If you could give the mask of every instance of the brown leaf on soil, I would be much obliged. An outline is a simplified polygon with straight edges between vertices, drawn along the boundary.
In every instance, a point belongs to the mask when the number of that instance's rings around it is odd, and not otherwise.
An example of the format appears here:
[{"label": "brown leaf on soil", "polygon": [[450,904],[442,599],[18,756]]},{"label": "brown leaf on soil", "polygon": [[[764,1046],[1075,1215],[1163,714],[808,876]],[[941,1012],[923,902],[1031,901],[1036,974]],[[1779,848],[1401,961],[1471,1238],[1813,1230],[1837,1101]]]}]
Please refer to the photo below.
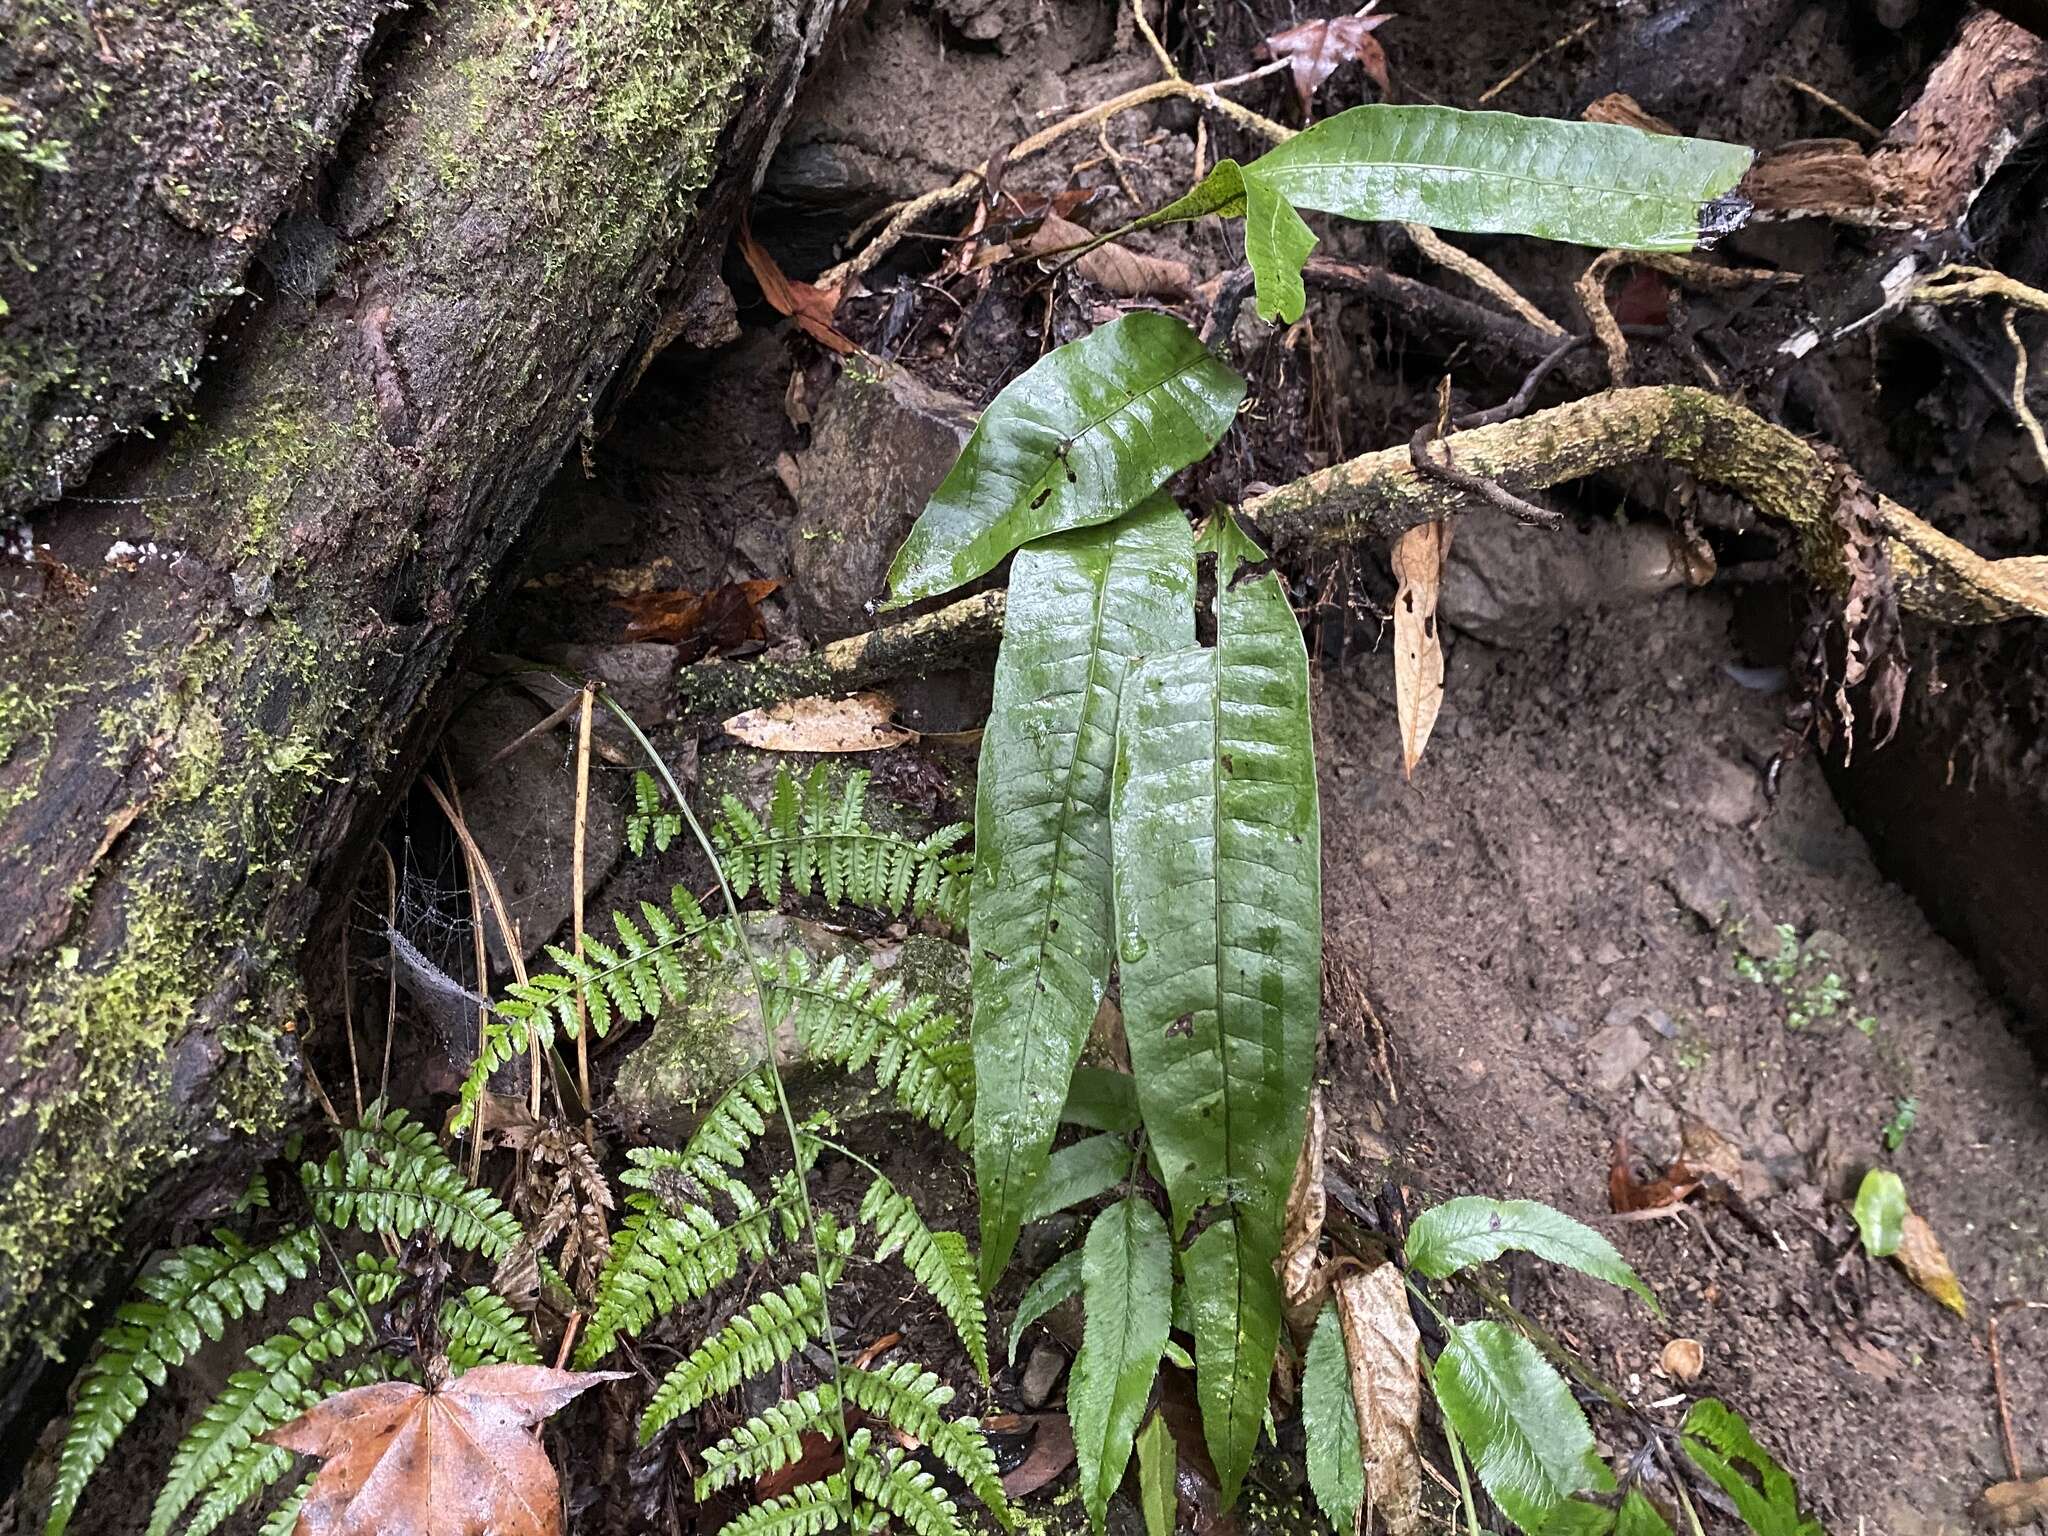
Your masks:
[{"label": "brown leaf on soil", "polygon": [[832,351],[843,355],[858,352],[860,348],[835,328],[832,322],[839,296],[838,289],[824,289],[810,283],[788,278],[765,249],[754,240],[747,222],[743,219],[737,236],[741,254],[768,302],[776,311],[793,319],[799,328]]},{"label": "brown leaf on soil", "polygon": [[1388,62],[1383,47],[1371,33],[1394,16],[1390,14],[1353,15],[1305,22],[1266,37],[1257,50],[1260,57],[1287,60],[1304,116],[1310,114],[1314,92],[1344,63],[1357,60],[1384,100],[1390,93]]},{"label": "brown leaf on soil", "polygon": [[[1135,298],[1150,297],[1183,298],[1193,291],[1195,278],[1188,264],[1174,259],[1142,254],[1112,243],[1090,250],[1076,259],[1073,266],[1080,275],[1118,297]],[[1016,256],[1035,257],[1052,255],[1086,244],[1096,237],[1087,229],[1049,212],[1034,233],[1012,242],[1009,248]]]},{"label": "brown leaf on soil", "polygon": [[893,723],[894,701],[886,692],[863,692],[840,700],[816,695],[744,712],[724,721],[722,729],[743,742],[765,750],[781,752],[843,753],[865,752],[903,745],[917,739],[916,731]]},{"label": "brown leaf on soil", "polygon": [[694,660],[709,651],[727,652],[767,638],[766,619],[758,605],[780,586],[775,580],[752,580],[725,584],[703,593],[682,590],[641,592],[623,595],[613,601],[629,615],[625,639],[674,643],[683,648],[682,661]]},{"label": "brown leaf on soil", "polygon": [[1366,1522],[1369,1530],[1374,1514],[1391,1536],[1402,1536],[1420,1527],[1422,1467],[1417,1441],[1421,1408],[1420,1334],[1409,1308],[1408,1293],[1398,1268],[1386,1262],[1371,1271],[1349,1271],[1336,1280],[1334,1288],[1344,1339],[1366,1473]]},{"label": "brown leaf on soil", "polygon": [[1395,537],[1389,554],[1398,589],[1394,606],[1394,653],[1397,706],[1405,777],[1410,779],[1436,722],[1443,698],[1445,665],[1436,615],[1439,588],[1452,537],[1452,523],[1448,520],[1419,523]]},{"label": "brown leaf on soil", "polygon": [[1899,1245],[1893,1256],[1916,1286],[1960,1316],[1967,1317],[1967,1306],[1960,1283],[1930,1225],[1916,1213],[1909,1211],[1904,1219]]},{"label": "brown leaf on soil", "polygon": [[488,1364],[448,1380],[443,1359],[430,1366],[426,1387],[404,1382],[378,1383],[337,1394],[291,1422],[260,1436],[264,1442],[325,1459],[294,1526],[294,1536],[560,1536],[559,1479],[533,1428],[595,1384],[625,1378],[624,1372],[574,1373],[527,1365]]},{"label": "brown leaf on soil", "polygon": [[1319,1090],[1312,1094],[1305,1138],[1286,1206],[1279,1270],[1284,1298],[1291,1312],[1318,1301],[1326,1283],[1319,1278],[1321,1240],[1327,1206],[1323,1169],[1326,1120]]},{"label": "brown leaf on soil", "polygon": [[1700,1186],[1682,1159],[1673,1163],[1663,1176],[1649,1181],[1639,1180],[1635,1174],[1627,1138],[1623,1136],[1615,1141],[1609,1174],[1608,1189],[1611,1210],[1619,1214],[1661,1209],[1678,1204]]},{"label": "brown leaf on soil", "polygon": [[1034,1426],[1031,1448],[1020,1463],[1002,1476],[1003,1491],[1012,1499],[1027,1496],[1055,1480],[1076,1460],[1076,1453],[1070,1421],[1064,1413],[1046,1413],[1020,1417],[1024,1423]]},{"label": "brown leaf on soil", "polygon": [[2030,1481],[2003,1481],[1989,1486],[1981,1496],[1970,1505],[1969,1513],[1980,1526],[1989,1530],[2012,1530],[2026,1525],[2048,1513],[2048,1476]]}]

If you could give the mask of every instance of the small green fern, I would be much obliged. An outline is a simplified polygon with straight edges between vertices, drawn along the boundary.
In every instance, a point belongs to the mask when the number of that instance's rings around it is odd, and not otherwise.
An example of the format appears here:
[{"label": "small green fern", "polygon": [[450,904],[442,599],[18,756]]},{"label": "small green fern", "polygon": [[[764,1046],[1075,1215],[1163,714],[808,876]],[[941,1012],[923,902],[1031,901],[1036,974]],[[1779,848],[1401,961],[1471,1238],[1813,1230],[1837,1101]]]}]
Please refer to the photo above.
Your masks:
[{"label": "small green fern", "polygon": [[680,813],[665,808],[661,788],[653,776],[644,770],[636,770],[633,779],[634,806],[625,820],[625,836],[629,849],[635,857],[643,856],[650,841],[658,852],[665,852],[684,830]]},{"label": "small green fern", "polygon": [[788,770],[779,770],[766,824],[734,796],[727,795],[710,835],[734,893],[743,898],[757,890],[767,902],[779,902],[785,893],[802,898],[816,893],[832,905],[854,905],[893,914],[933,915],[956,927],[965,925],[973,855],[959,850],[970,829],[964,823],[947,826],[918,841],[877,830],[863,820],[868,773],[852,772],[839,796],[832,793],[826,766],[820,763],[801,787]]},{"label": "small green fern", "polygon": [[540,1356],[534,1345],[529,1321],[517,1314],[503,1296],[485,1286],[471,1286],[460,1295],[444,1299],[437,1318],[444,1349],[453,1371],[459,1374],[484,1363],[540,1364]]},{"label": "small green fern", "polygon": [[855,1492],[917,1536],[963,1536],[958,1509],[951,1497],[942,1490],[934,1476],[896,1447],[875,1448],[868,1430],[863,1428],[849,1440],[846,1459]]},{"label": "small green fern", "polygon": [[818,1481],[799,1485],[787,1494],[765,1499],[740,1513],[722,1527],[718,1536],[815,1536],[841,1526],[850,1491],[844,1469]]},{"label": "small green fern", "polygon": [[[192,1518],[184,1525],[183,1536],[206,1536],[289,1474],[296,1460],[290,1451],[253,1439],[234,1452],[224,1469],[216,1476]],[[313,1408],[321,1400],[347,1390],[390,1378],[391,1373],[383,1360],[373,1357],[336,1379],[329,1379],[304,1387],[279,1416],[279,1423]]]},{"label": "small green fern", "polygon": [[902,1106],[965,1149],[971,1149],[974,1072],[972,1046],[956,1017],[938,1011],[929,997],[905,998],[899,981],[880,979],[869,964],[851,968],[843,957],[835,958],[814,974],[801,952],[793,951],[763,971],[771,1002],[783,1010],[810,1058],[852,1071],[869,1071],[878,1085],[893,1090]]},{"label": "small green fern", "polygon": [[962,1234],[930,1229],[912,1202],[884,1177],[877,1175],[863,1199],[858,1218],[875,1233],[874,1259],[885,1261],[900,1250],[904,1264],[945,1313],[967,1350],[984,1384],[989,1381],[985,1304],[975,1261]]},{"label": "small green fern", "polygon": [[441,1148],[432,1131],[401,1110],[372,1105],[361,1126],[341,1132],[341,1145],[322,1163],[307,1163],[301,1176],[317,1217],[328,1224],[405,1238],[428,1228],[443,1242],[501,1260],[521,1236],[517,1219],[488,1191],[474,1187]]},{"label": "small green fern", "polygon": [[141,1297],[123,1304],[81,1380],[76,1406],[60,1455],[55,1495],[44,1536],[62,1536],[89,1480],[146,1401],[151,1385],[162,1386],[169,1371],[182,1364],[206,1340],[219,1340],[227,1322],[241,1318],[284,1292],[289,1282],[305,1278],[319,1258],[317,1235],[310,1227],[286,1233],[262,1248],[252,1248],[228,1231],[216,1231],[213,1243],[189,1246],[170,1256],[139,1283]]}]

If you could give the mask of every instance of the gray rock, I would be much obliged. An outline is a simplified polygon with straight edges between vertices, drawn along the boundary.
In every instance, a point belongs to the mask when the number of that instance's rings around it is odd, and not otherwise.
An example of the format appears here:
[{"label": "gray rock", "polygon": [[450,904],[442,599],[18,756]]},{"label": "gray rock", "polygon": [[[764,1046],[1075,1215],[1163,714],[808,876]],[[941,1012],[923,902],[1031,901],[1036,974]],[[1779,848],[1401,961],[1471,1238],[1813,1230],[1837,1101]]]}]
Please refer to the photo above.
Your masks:
[{"label": "gray rock", "polygon": [[815,415],[811,445],[799,457],[799,524],[791,539],[790,566],[809,635],[816,640],[839,638],[872,627],[870,604],[884,595],[886,568],[906,532],[951,466],[972,430],[976,414],[963,399],[927,387],[898,368],[850,361]]},{"label": "gray rock", "polygon": [[1767,957],[1777,952],[1777,933],[1750,876],[1716,842],[1702,842],[1685,849],[1675,861],[1667,882],[1680,903],[1711,929],[1726,934],[1753,956]]},{"label": "gray rock", "polygon": [[1614,1093],[1627,1084],[1634,1074],[1651,1056],[1654,1047],[1631,1022],[1603,1025],[1587,1042],[1587,1080],[1595,1089]]},{"label": "gray rock", "polygon": [[1462,519],[1453,542],[1440,591],[1439,613],[1449,626],[1490,644],[1510,648],[1529,645],[1576,612],[1640,600],[1688,583],[1682,550],[1670,530],[1650,524],[1598,525],[1590,529],[1538,530],[1495,515]]},{"label": "gray rock", "polygon": [[1020,1379],[1019,1392],[1024,1406],[1034,1411],[1044,1408],[1051,1398],[1065,1372],[1068,1363],[1065,1353],[1052,1343],[1042,1341],[1032,1349]]},{"label": "gray rock", "polygon": [[1745,764],[1714,754],[1698,751],[1682,757],[1674,773],[1676,787],[1688,806],[1707,820],[1723,827],[1736,828],[1746,825],[1761,807],[1759,776]]}]

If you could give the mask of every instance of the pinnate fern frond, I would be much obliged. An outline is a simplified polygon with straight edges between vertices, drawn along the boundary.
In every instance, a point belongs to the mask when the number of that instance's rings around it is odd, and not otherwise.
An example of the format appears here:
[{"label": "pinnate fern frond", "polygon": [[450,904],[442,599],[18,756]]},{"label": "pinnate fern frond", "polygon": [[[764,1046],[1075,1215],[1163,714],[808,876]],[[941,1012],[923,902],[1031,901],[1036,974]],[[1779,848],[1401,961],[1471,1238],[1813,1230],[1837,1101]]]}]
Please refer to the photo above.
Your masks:
[{"label": "pinnate fern frond", "polygon": [[[253,1439],[236,1451],[205,1493],[194,1516],[184,1525],[182,1536],[206,1536],[277,1483],[292,1469],[295,1459],[290,1451]],[[389,1378],[391,1373],[382,1359],[372,1357],[337,1379],[304,1388],[279,1417],[279,1423],[313,1408],[318,1402],[341,1392]]]},{"label": "pinnate fern frond", "polygon": [[370,1326],[364,1309],[389,1299],[400,1279],[395,1262],[359,1255],[351,1284],[337,1285],[305,1315],[292,1318],[285,1329],[248,1350],[248,1368],[236,1372],[176,1449],[167,1479],[152,1510],[147,1536],[165,1536],[193,1503],[207,1495],[256,1436],[299,1414],[321,1368],[350,1350],[369,1343]]},{"label": "pinnate fern frond", "polygon": [[485,1286],[473,1286],[458,1296],[445,1298],[437,1316],[445,1353],[456,1374],[487,1363],[541,1364],[528,1323],[501,1295]]},{"label": "pinnate fern frond", "polygon": [[735,894],[744,897],[756,891],[769,902],[818,894],[831,906],[854,905],[890,914],[935,915],[956,928],[965,924],[973,859],[960,847],[970,828],[960,822],[916,840],[875,829],[863,819],[868,773],[852,772],[839,795],[832,792],[826,767],[821,763],[802,785],[786,770],[779,770],[766,824],[733,795],[726,796],[710,835]]},{"label": "pinnate fern frond", "polygon": [[[703,1452],[695,1490],[699,1503],[735,1483],[756,1478],[797,1461],[803,1453],[802,1435],[809,1431],[837,1437],[841,1399],[839,1386],[827,1381],[774,1404],[741,1424]],[[848,1369],[841,1377],[856,1374]]]},{"label": "pinnate fern frond", "polygon": [[44,1536],[62,1536],[90,1478],[145,1402],[151,1385],[158,1385],[206,1339],[219,1340],[226,1323],[256,1310],[310,1272],[318,1258],[317,1234],[309,1227],[288,1232],[265,1246],[253,1248],[231,1233],[217,1230],[213,1243],[188,1246],[167,1258],[138,1283],[139,1296],[123,1304],[81,1379],[74,1413],[60,1453],[55,1493]]},{"label": "pinnate fern frond", "polygon": [[299,1514],[317,1476],[316,1472],[307,1475],[295,1490],[266,1517],[259,1528],[258,1536],[293,1536],[297,1528]]},{"label": "pinnate fern frond", "polygon": [[639,1443],[648,1445],[666,1425],[716,1394],[731,1390],[743,1380],[776,1367],[823,1333],[825,1318],[824,1289],[815,1271],[759,1299],[702,1342],[665,1376],[640,1420]]},{"label": "pinnate fern frond", "polygon": [[630,1166],[620,1177],[628,1187],[662,1192],[679,1187],[701,1200],[711,1191],[728,1192],[735,1182],[726,1171],[742,1168],[753,1145],[779,1110],[771,1071],[765,1065],[743,1075],[714,1102],[682,1149],[636,1148],[628,1152]]},{"label": "pinnate fern frond", "polygon": [[761,1501],[745,1510],[721,1527],[718,1536],[813,1536],[842,1527],[848,1504],[848,1480],[844,1470],[817,1481],[799,1485],[788,1493]]},{"label": "pinnate fern frond", "polygon": [[839,1374],[845,1402],[889,1423],[918,1439],[948,1470],[961,1479],[1006,1530],[1014,1528],[1015,1516],[1007,1501],[993,1452],[974,1418],[947,1419],[943,1412],[954,1396],[953,1389],[914,1361],[904,1361],[879,1372],[848,1367]]},{"label": "pinnate fern frond", "polygon": [[989,1381],[985,1305],[976,1263],[961,1233],[931,1230],[911,1200],[879,1174],[863,1198],[858,1217],[875,1235],[874,1256],[879,1262],[901,1251],[904,1264],[922,1287],[932,1296],[955,1329],[984,1383]]},{"label": "pinnate fern frond", "polygon": [[809,1058],[855,1071],[870,1071],[879,1087],[893,1090],[901,1106],[964,1148],[971,1147],[973,1112],[973,1049],[956,1017],[938,1011],[930,997],[906,998],[899,981],[880,979],[870,964],[851,968],[844,957],[836,957],[815,973],[801,952],[792,951],[763,971],[772,1004],[784,1009]]},{"label": "pinnate fern frond", "polygon": [[863,1428],[850,1439],[847,1450],[847,1466],[855,1491],[890,1516],[896,1524],[917,1536],[964,1536],[957,1507],[930,1472],[895,1447],[875,1447],[869,1431]]},{"label": "pinnate fern frond", "polygon": [[406,1239],[426,1227],[444,1242],[500,1260],[522,1235],[517,1220],[489,1191],[474,1187],[441,1148],[432,1131],[402,1110],[372,1106],[360,1126],[341,1132],[341,1144],[324,1162],[304,1164],[301,1175],[317,1216],[323,1222]]},{"label": "pinnate fern frond", "polygon": [[626,818],[625,833],[627,844],[635,857],[643,856],[650,839],[658,852],[665,852],[683,830],[682,818],[678,812],[664,808],[662,789],[653,776],[644,770],[636,770],[633,780],[634,806]]}]

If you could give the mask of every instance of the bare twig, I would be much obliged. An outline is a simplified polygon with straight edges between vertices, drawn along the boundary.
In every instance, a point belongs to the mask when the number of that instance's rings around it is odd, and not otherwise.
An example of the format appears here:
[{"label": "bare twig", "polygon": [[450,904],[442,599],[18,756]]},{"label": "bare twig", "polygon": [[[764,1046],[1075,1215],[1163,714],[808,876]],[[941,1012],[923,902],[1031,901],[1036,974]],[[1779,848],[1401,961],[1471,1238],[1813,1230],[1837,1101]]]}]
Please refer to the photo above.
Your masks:
[{"label": "bare twig", "polygon": [[578,696],[573,696],[554,709],[549,714],[497,750],[484,767],[493,767],[532,741],[544,735],[567,720],[578,707]]},{"label": "bare twig", "polygon": [[1180,73],[1146,16],[1145,0],[1131,0],[1131,8],[1136,27],[1169,79],[1180,79]]},{"label": "bare twig", "polygon": [[1618,388],[1628,385],[1631,371],[1628,347],[1620,326],[1605,299],[1605,286],[1608,275],[1623,258],[1620,252],[1609,250],[1596,257],[1573,286],[1593,331],[1605,354],[1612,383]]},{"label": "bare twig", "polygon": [[1436,436],[1435,424],[1425,423],[1411,438],[1409,451],[1412,464],[1424,476],[1452,486],[1506,513],[1518,521],[1531,526],[1554,529],[1562,525],[1562,515],[1556,511],[1539,507],[1514,495],[1495,482],[1468,473],[1455,465],[1449,443],[1444,441],[1442,460],[1431,459],[1428,446]]},{"label": "bare twig", "polygon": [[2015,354],[2014,372],[2011,389],[2011,407],[2029,437],[2037,457],[2044,469],[2048,469],[2048,436],[2044,436],[2043,425],[2027,403],[2026,393],[2029,364],[2028,352],[2017,331],[2014,308],[2008,306],[2002,311],[2001,320],[2003,331]]},{"label": "bare twig", "polygon": [[[587,681],[579,692],[580,704],[572,845],[571,895],[573,952],[580,957],[584,948],[584,889],[593,706],[597,687]],[[577,993],[577,1020],[576,1045],[579,1094],[586,1112],[584,1130],[586,1144],[595,1145],[594,1127],[588,1115],[592,1099],[589,1068],[588,1023],[587,1005],[581,988]]]},{"label": "bare twig", "polygon": [[1602,18],[1602,13],[1595,14],[1530,57],[1478,97],[1477,104],[1484,105],[1511,87],[1545,59],[1582,38],[1596,26]]},{"label": "bare twig", "polygon": [[2007,1312],[2018,1310],[2048,1310],[2048,1303],[2026,1300],[2017,1300],[1992,1308],[1987,1323],[1987,1339],[2002,1446],[2011,1480],[2018,1481],[2025,1476],[2013,1427],[1999,1336],[2000,1321]]},{"label": "bare twig", "polygon": [[1477,258],[1444,240],[1433,230],[1423,224],[1405,223],[1399,226],[1426,258],[1462,276],[1535,328],[1551,336],[1564,336],[1565,329],[1522,295],[1497,273]]},{"label": "bare twig", "polygon": [[1809,83],[1784,73],[1779,73],[1775,77],[1779,83],[1802,93],[1835,112],[1861,133],[1874,140],[1883,138],[1883,132],[1869,121],[1836,99]]},{"label": "bare twig", "polygon": [[1562,336],[1549,353],[1530,370],[1513,396],[1501,405],[1486,410],[1469,413],[1456,419],[1454,425],[1461,430],[1512,420],[1526,412],[1542,382],[1559,366],[1570,353],[1588,341],[1588,337],[1568,334]]},{"label": "bare twig", "polygon": [[[387,959],[388,985],[383,1047],[378,1096],[379,1102],[388,1102],[397,1003],[399,967],[395,959]],[[398,882],[395,864],[388,849],[380,840],[376,845],[385,867],[387,889],[386,934],[395,933],[398,910]]]}]

